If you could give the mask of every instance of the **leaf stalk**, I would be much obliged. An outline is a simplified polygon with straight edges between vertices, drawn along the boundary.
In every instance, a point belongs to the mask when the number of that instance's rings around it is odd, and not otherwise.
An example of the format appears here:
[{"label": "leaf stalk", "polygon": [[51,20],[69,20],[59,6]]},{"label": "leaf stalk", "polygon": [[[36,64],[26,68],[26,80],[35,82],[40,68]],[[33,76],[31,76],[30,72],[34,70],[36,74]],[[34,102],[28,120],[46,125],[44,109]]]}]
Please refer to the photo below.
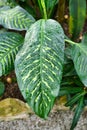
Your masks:
[{"label": "leaf stalk", "polygon": [[43,9],[44,17],[46,20],[47,18],[46,6],[44,0],[41,0],[41,4]]},{"label": "leaf stalk", "polygon": [[76,43],[70,40],[66,39],[65,38],[65,42],[72,44],[76,44]]}]

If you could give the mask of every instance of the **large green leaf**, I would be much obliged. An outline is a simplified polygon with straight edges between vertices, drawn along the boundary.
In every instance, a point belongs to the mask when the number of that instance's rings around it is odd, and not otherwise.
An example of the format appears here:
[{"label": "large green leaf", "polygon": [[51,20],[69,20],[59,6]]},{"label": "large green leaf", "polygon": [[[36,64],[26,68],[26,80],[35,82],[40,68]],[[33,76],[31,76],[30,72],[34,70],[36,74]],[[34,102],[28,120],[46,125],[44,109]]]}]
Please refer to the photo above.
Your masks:
[{"label": "large green leaf", "polygon": [[6,74],[12,70],[14,66],[13,66],[15,58],[16,55],[20,47],[22,46],[23,42],[23,37],[19,34],[11,32],[3,32],[5,33],[0,33],[0,76],[4,75],[5,74]]},{"label": "large green leaf", "polygon": [[87,87],[87,45],[85,44],[75,44],[72,48],[72,57],[76,71],[79,77],[83,84]]},{"label": "large green leaf", "polygon": [[60,85],[61,80],[62,76],[62,71],[64,59],[64,34],[62,29],[60,25],[56,21],[49,19],[51,20],[40,20],[38,21],[34,24],[31,27],[28,31],[25,38],[25,42],[21,50],[17,55],[15,65],[15,69],[18,81],[19,86],[22,93],[25,99],[35,112],[37,114],[41,117],[46,118],[49,112],[53,106],[55,98],[58,96]]},{"label": "large green leaf", "polygon": [[2,11],[0,14],[0,25],[4,26],[4,27],[9,29],[20,30],[20,31],[23,30],[27,30],[31,25],[32,24],[35,22],[34,18],[25,10],[19,6],[15,6],[17,7],[10,9],[6,11]]},{"label": "large green leaf", "polygon": [[73,38],[77,38],[77,37],[82,30],[85,20],[86,16],[86,0],[82,1],[83,0],[69,0],[69,4],[70,18],[70,26],[69,24],[70,33],[71,33]]}]

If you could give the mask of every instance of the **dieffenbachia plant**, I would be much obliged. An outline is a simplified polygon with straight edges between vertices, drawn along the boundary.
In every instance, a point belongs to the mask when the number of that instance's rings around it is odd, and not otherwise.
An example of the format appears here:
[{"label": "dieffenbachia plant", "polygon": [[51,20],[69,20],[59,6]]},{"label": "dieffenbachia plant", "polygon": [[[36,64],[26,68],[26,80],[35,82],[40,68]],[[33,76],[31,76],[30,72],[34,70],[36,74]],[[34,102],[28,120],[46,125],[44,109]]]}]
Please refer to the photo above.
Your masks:
[{"label": "dieffenbachia plant", "polygon": [[[22,7],[18,6],[11,8],[7,6],[0,9],[0,25],[7,29],[12,30],[11,32],[6,31],[4,32],[0,31],[0,76],[5,75],[15,68],[15,72],[17,77],[18,84],[21,92],[23,96],[26,101],[31,107],[35,113],[41,117],[46,119],[48,115],[54,104],[55,100],[58,96],[67,95],[70,99],[65,105],[73,108],[76,104],[75,110],[75,114],[71,128],[73,130],[76,125],[81,113],[83,109],[86,104],[85,101],[87,100],[85,94],[86,96],[87,78],[87,50],[87,46],[86,44],[87,38],[86,34],[85,34],[81,43],[76,43],[68,39],[64,34],[63,28],[61,26],[58,22],[52,19],[46,19],[51,16],[46,12],[49,12],[51,7],[51,13],[54,7],[58,2],[58,0],[54,0],[53,3],[50,3],[50,0],[38,0],[38,4],[42,14],[43,14],[44,19],[36,20],[25,10]],[[84,22],[81,23],[81,27],[77,33],[78,29],[75,31],[75,24],[78,25],[76,22],[72,21],[73,28],[73,36],[74,32],[77,34],[81,31]],[[78,87],[73,87],[71,81],[72,77],[75,83]],[[20,32],[25,30],[27,32],[24,38]],[[69,48],[65,47],[65,42],[69,44]],[[70,6],[71,14],[73,9],[73,3],[71,8]],[[13,32],[14,29],[18,32]],[[78,10],[78,14],[81,12]],[[78,20],[80,16],[78,15]],[[72,3],[72,0],[69,1]],[[73,17],[74,20],[74,14]],[[62,79],[63,76],[63,81]]]}]

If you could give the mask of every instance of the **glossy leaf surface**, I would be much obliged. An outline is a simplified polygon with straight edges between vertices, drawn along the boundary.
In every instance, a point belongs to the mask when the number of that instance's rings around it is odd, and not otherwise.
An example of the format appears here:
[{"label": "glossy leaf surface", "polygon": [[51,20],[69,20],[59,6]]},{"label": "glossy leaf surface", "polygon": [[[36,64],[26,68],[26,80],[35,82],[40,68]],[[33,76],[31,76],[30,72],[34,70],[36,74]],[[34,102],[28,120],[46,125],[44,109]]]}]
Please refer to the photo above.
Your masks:
[{"label": "glossy leaf surface", "polygon": [[54,103],[55,98],[58,96],[60,85],[61,80],[62,76],[62,72],[64,59],[64,34],[60,24],[53,20],[40,20],[31,26],[31,27],[28,31],[25,38],[25,42],[22,48],[18,54],[17,55],[15,64],[16,72],[17,77],[19,86],[22,93],[25,99],[35,112],[37,114],[41,117],[46,118],[48,114],[52,108]]},{"label": "glossy leaf surface", "polygon": [[21,31],[22,30],[27,30],[31,25],[32,24],[35,22],[34,18],[25,10],[19,6],[15,6],[17,7],[10,9],[6,11],[2,11],[0,14],[0,25],[4,26],[5,28],[17,30]]},{"label": "glossy leaf surface", "polygon": [[7,74],[12,70],[13,70],[14,66],[13,64],[14,64],[15,57],[20,47],[22,46],[23,42],[23,37],[19,34],[11,32],[3,32],[5,33],[0,33],[0,76]]}]

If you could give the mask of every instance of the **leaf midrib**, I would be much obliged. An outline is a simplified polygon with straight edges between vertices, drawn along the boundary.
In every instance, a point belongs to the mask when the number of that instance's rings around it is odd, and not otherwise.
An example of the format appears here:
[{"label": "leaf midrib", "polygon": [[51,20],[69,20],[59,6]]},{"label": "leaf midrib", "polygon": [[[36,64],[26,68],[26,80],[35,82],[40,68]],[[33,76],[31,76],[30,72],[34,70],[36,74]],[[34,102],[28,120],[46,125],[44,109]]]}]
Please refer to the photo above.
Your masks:
[{"label": "leaf midrib", "polygon": [[[43,29],[44,31],[43,27],[44,23],[43,25],[44,21],[42,20],[40,25],[41,27],[41,32],[40,39],[41,37],[40,50],[40,76],[41,82],[42,84],[42,55],[41,57],[42,50],[42,46],[44,37],[43,32],[44,32]],[[42,86],[43,85],[41,85],[41,86]],[[41,88],[41,87],[40,86],[40,88]]]}]

